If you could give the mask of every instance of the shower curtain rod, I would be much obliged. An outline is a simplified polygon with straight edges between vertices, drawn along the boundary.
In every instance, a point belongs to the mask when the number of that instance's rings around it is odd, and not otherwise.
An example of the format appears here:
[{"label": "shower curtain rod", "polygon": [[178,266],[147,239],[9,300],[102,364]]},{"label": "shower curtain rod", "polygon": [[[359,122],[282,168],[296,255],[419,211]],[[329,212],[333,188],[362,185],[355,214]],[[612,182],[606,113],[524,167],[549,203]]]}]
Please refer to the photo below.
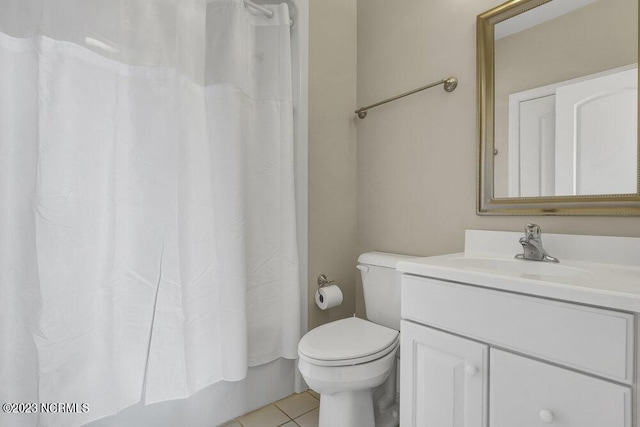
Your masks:
[{"label": "shower curtain rod", "polygon": [[384,100],[359,109],[355,111],[355,115],[356,113],[360,119],[364,119],[367,115],[367,110],[392,101],[396,100],[415,93],[438,85],[443,84],[445,92],[451,92],[457,87],[458,81],[455,77],[450,77],[444,79],[413,90]]},{"label": "shower curtain rod", "polygon": [[246,6],[252,8],[260,12],[268,18],[272,18],[274,16],[274,12],[249,0],[244,0],[245,7]]}]

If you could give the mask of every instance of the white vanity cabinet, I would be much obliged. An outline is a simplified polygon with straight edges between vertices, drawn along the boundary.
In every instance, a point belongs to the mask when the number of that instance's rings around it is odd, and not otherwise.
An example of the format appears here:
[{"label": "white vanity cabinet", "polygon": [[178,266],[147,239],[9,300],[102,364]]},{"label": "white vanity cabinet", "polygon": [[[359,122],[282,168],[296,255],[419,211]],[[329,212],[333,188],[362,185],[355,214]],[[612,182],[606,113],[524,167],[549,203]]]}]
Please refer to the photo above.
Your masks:
[{"label": "white vanity cabinet", "polygon": [[402,279],[401,374],[401,427],[534,427],[545,426],[570,427],[633,427],[633,390],[637,382],[635,378],[635,317],[632,313],[555,300],[438,279],[404,274]]}]

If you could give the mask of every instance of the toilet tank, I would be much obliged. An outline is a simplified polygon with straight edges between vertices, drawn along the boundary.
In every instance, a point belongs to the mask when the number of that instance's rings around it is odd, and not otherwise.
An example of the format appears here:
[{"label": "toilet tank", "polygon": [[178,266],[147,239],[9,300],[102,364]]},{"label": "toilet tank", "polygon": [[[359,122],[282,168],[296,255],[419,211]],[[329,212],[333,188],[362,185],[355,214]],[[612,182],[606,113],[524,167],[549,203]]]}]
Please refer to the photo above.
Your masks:
[{"label": "toilet tank", "polygon": [[380,252],[369,252],[361,255],[358,259],[358,268],[361,272],[367,319],[375,323],[395,329],[400,331],[400,319],[401,315],[400,302],[400,291],[401,287],[400,280],[401,274],[396,271],[396,264],[400,261],[416,257]]}]

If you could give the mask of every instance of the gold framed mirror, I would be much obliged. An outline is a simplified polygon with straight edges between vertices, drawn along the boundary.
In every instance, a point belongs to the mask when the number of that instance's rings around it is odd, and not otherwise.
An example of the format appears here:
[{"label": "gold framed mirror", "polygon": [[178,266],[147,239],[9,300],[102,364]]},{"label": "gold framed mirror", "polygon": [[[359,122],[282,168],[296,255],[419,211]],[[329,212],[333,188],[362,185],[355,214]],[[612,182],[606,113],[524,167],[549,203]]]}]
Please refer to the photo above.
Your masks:
[{"label": "gold framed mirror", "polygon": [[640,151],[638,139],[638,0],[512,0],[477,16],[478,162],[477,214],[482,215],[640,215]]}]

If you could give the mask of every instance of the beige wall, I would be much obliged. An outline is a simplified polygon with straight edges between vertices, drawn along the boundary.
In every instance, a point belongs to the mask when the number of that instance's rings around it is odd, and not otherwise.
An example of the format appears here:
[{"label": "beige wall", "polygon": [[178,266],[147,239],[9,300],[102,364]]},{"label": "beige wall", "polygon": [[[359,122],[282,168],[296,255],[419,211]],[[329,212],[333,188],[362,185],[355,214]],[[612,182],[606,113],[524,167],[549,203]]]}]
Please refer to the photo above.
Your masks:
[{"label": "beige wall", "polygon": [[[355,107],[356,85],[356,0],[310,0],[309,144],[309,274],[308,325],[310,329],[322,323],[353,315],[355,309],[355,289],[356,193],[356,129],[352,116]],[[317,276],[322,273],[339,283],[344,295],[342,306],[322,312],[313,301]]]},{"label": "beige wall", "polygon": [[[454,74],[460,81],[458,88],[449,95],[438,87],[372,110],[367,118],[357,123],[357,253],[373,250],[426,255],[440,254],[463,250],[464,229],[480,229],[520,231],[528,220],[540,224],[544,232],[554,233],[610,235],[640,237],[640,218],[590,217],[489,217],[476,215],[476,128],[475,19],[478,14],[499,4],[503,0],[403,0],[399,2],[384,0],[360,0],[358,4],[357,65],[357,104],[361,106]],[[363,315],[362,288],[357,278],[357,313]]]}]

